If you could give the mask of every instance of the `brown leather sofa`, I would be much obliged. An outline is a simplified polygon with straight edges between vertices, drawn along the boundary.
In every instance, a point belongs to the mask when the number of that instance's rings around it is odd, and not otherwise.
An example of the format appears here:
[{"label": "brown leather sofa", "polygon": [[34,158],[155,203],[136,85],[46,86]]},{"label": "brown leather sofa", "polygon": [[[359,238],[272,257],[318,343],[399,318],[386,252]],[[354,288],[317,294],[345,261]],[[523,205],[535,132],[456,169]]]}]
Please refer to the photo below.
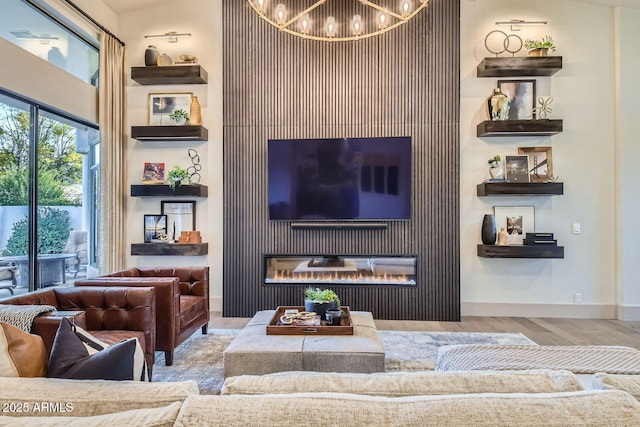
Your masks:
[{"label": "brown leather sofa", "polygon": [[209,305],[209,267],[181,267],[171,268],[149,267],[136,267],[85,280],[77,280],[74,286],[154,286],[156,290],[156,350],[165,352],[165,362],[167,366],[172,366],[174,349],[194,333],[197,329],[201,328],[203,334],[207,333],[210,312]]},{"label": "brown leather sofa", "polygon": [[136,337],[144,350],[149,372],[150,380],[155,357],[155,287],[119,288],[106,287],[84,288],[73,288],[57,287],[37,291],[22,295],[0,300],[0,304],[25,305],[50,305],[55,307],[59,312],[44,313],[35,318],[30,332],[42,336],[47,352],[47,357],[50,353],[55,335],[62,317],[70,317],[76,325],[88,331],[97,338],[109,344],[115,343],[127,338]]}]

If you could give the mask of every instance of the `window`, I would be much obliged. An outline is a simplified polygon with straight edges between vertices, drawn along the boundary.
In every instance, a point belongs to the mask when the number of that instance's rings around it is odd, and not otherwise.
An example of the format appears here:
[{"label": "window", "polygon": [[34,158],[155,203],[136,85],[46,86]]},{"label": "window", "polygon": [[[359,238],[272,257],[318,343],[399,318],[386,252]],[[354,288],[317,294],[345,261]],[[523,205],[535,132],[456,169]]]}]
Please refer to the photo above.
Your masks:
[{"label": "window", "polygon": [[[0,89],[0,270],[3,266],[15,269],[16,289],[20,293],[44,287],[71,284],[74,279],[85,274],[89,264],[96,264],[96,236],[98,184],[98,157],[99,132],[94,125],[69,116],[48,106],[41,105]],[[4,289],[0,281],[0,292]]]},{"label": "window", "polygon": [[99,63],[99,52],[96,40],[88,41],[92,38],[86,35],[80,36],[80,30],[74,32],[60,22],[58,17],[53,16],[53,12],[49,13],[31,4],[21,0],[0,0],[0,36],[20,47],[72,74],[82,80],[97,87],[97,82]]}]

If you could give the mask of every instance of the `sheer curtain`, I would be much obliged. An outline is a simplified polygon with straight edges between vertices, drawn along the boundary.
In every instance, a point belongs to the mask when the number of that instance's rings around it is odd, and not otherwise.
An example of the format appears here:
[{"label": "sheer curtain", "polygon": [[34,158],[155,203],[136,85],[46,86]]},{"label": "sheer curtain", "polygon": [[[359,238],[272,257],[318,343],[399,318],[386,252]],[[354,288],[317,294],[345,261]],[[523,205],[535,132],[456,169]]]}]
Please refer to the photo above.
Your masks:
[{"label": "sheer curtain", "polygon": [[100,274],[119,270],[125,267],[126,251],[125,226],[126,222],[126,174],[124,124],[124,48],[117,39],[103,32],[100,39],[99,104],[100,143],[100,191],[99,250]]}]

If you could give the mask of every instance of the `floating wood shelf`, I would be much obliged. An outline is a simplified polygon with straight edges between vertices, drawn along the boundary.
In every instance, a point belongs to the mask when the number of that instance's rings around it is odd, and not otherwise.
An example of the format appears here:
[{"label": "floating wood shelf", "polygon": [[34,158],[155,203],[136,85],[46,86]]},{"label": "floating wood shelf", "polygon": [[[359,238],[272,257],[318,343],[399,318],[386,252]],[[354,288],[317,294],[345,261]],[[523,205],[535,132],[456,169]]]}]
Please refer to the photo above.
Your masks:
[{"label": "floating wood shelf", "polygon": [[507,77],[512,76],[516,77],[523,76],[550,76],[562,69],[562,56],[548,56],[544,57],[494,57],[484,58],[477,67],[477,77]]},{"label": "floating wood shelf", "polygon": [[166,255],[181,256],[199,256],[208,254],[208,243],[194,244],[157,243],[142,243],[138,244],[131,244],[131,255],[145,255],[149,256],[158,255],[162,256]]},{"label": "floating wood shelf", "polygon": [[493,136],[500,137],[527,136],[550,136],[562,132],[563,128],[563,120],[556,120],[545,119],[541,120],[506,120],[484,121],[478,124],[477,129],[477,137],[489,137]]},{"label": "floating wood shelf", "polygon": [[167,185],[147,184],[149,185],[131,185],[131,197],[147,197],[170,196],[181,196],[204,197],[208,197],[208,186],[199,184],[181,185],[173,190]]},{"label": "floating wood shelf", "polygon": [[131,137],[138,140],[143,141],[208,141],[208,130],[204,127],[200,125],[185,125],[183,126],[131,126]]},{"label": "floating wood shelf", "polygon": [[564,247],[560,246],[546,245],[508,245],[504,246],[496,245],[485,245],[479,244],[477,247],[477,256],[487,258],[536,258],[559,259],[564,258]]},{"label": "floating wood shelf", "polygon": [[200,65],[197,64],[193,65],[163,66],[131,67],[131,79],[142,85],[165,85],[188,84],[206,84],[208,80],[208,72]]},{"label": "floating wood shelf", "polygon": [[484,182],[477,185],[477,196],[511,195],[563,195],[563,183],[559,182],[543,183],[525,183],[503,182]]}]

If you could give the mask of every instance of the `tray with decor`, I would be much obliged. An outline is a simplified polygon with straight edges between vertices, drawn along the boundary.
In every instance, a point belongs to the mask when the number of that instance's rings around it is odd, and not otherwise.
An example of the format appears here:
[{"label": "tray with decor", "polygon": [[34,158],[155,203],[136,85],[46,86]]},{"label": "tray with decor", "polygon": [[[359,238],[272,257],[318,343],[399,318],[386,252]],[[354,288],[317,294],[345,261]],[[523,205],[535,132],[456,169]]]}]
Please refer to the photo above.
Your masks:
[{"label": "tray with decor", "polygon": [[353,335],[353,326],[350,311],[348,306],[341,306],[342,314],[339,326],[327,325],[326,319],[322,319],[317,315],[311,316],[306,312],[304,307],[296,306],[278,306],[273,317],[267,327],[267,335]]}]

